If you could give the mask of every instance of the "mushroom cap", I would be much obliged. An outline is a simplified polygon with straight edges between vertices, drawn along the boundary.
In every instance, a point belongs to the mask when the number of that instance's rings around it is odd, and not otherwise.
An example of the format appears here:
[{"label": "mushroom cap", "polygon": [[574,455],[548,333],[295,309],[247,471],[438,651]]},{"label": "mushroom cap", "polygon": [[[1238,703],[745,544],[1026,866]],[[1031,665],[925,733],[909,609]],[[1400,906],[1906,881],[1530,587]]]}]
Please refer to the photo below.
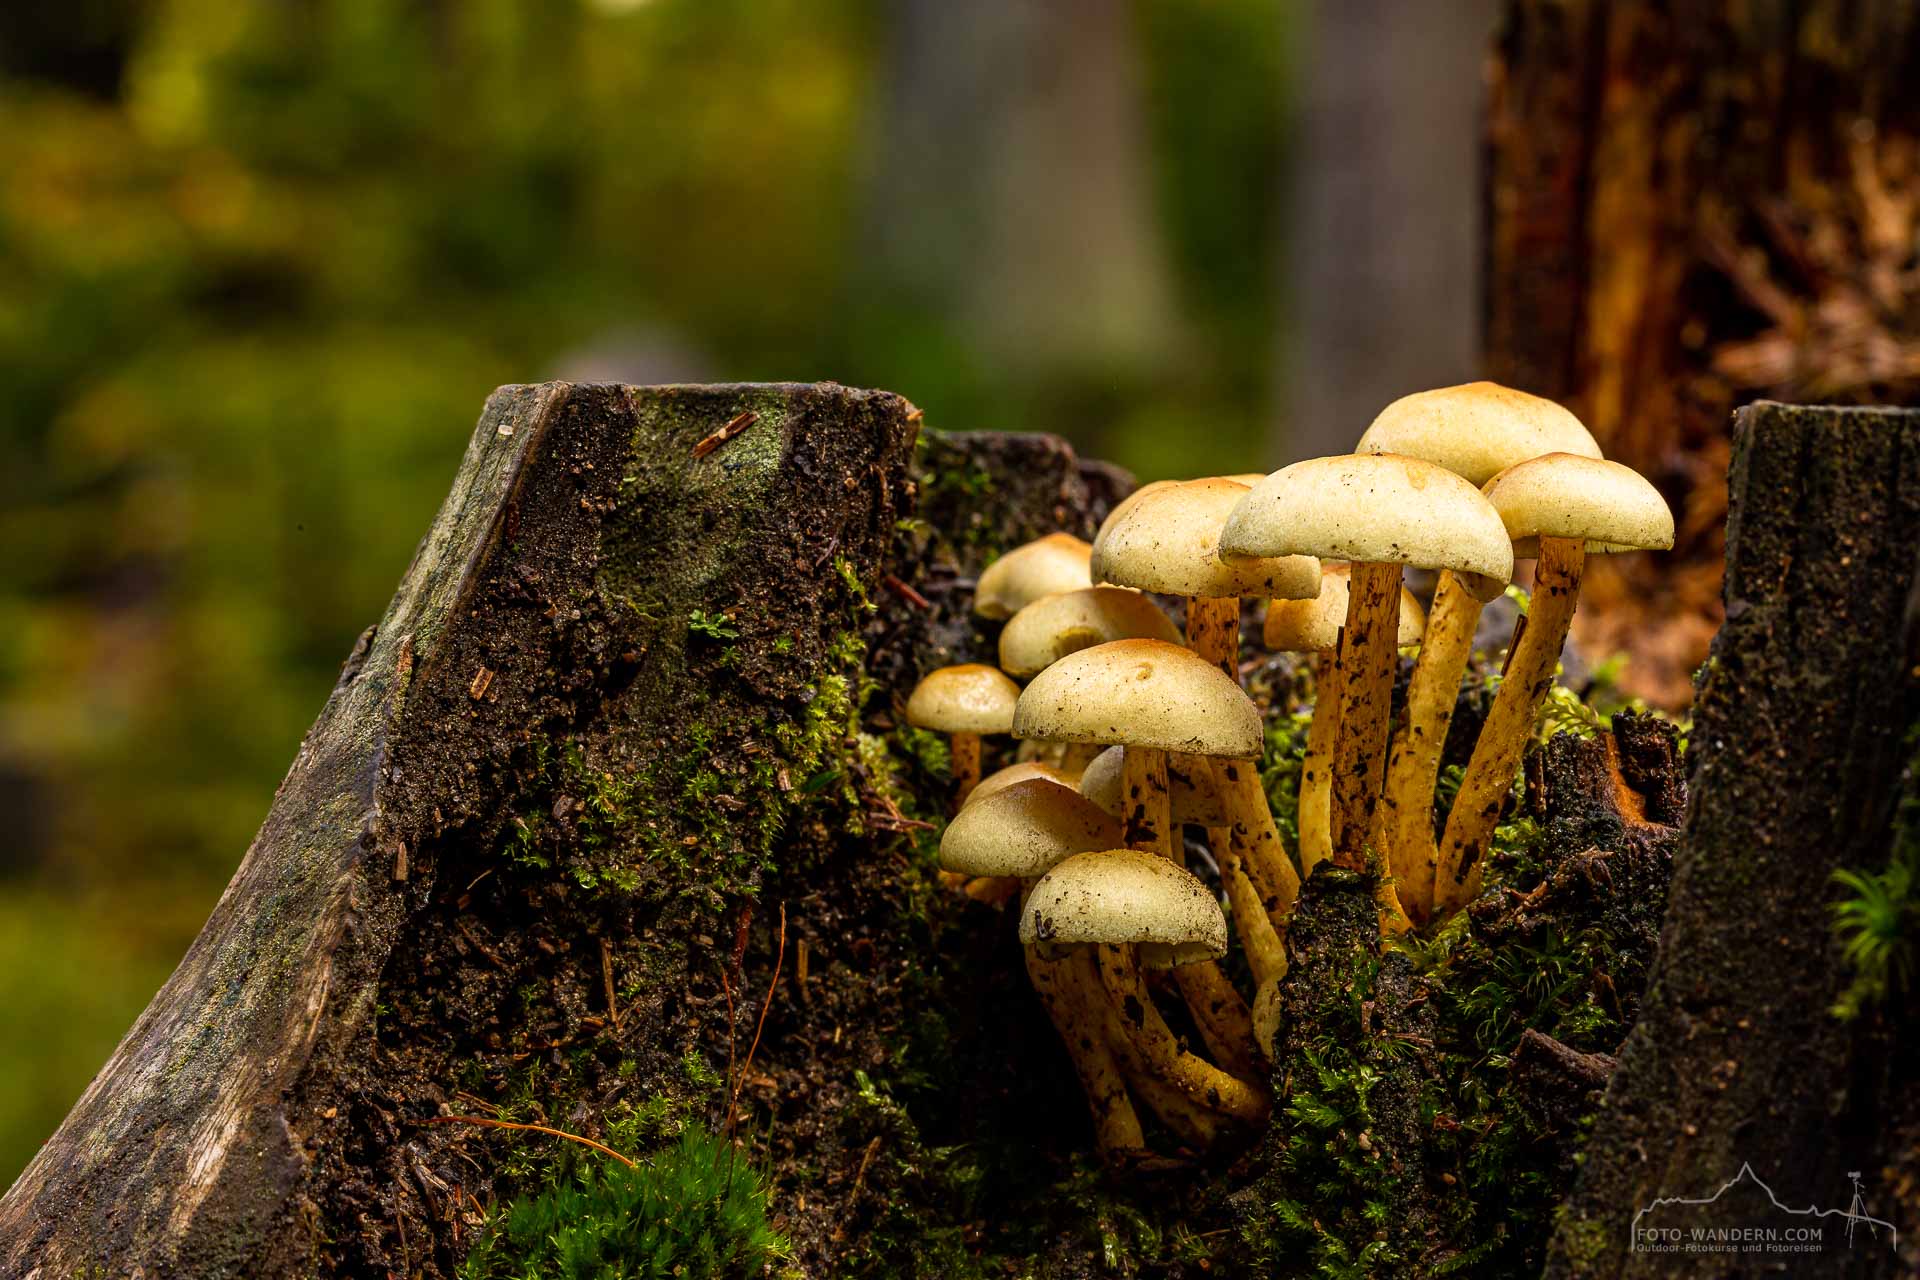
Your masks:
[{"label": "mushroom cap", "polygon": [[1227,924],[1218,902],[1198,879],[1169,860],[1144,851],[1117,849],[1079,853],[1055,865],[1033,888],[1021,913],[1020,940],[1027,945],[1137,944],[1142,965],[1161,968],[1219,958],[1227,952]]},{"label": "mushroom cap", "polygon": [[1512,544],[1498,514],[1473,484],[1437,464],[1393,454],[1362,454],[1310,459],[1275,472],[1250,490],[1224,526],[1220,547],[1224,557],[1306,555],[1351,562],[1390,563],[1479,574],[1503,584],[1512,578]]},{"label": "mushroom cap", "polygon": [[906,711],[909,722],[918,727],[949,733],[1001,734],[1009,732],[1021,690],[1002,672],[988,665],[968,663],[944,667],[929,673],[917,684],[908,701]]},{"label": "mushroom cap", "polygon": [[1103,521],[1093,540],[1092,547],[1096,549],[1101,545],[1107,530],[1142,500],[1151,494],[1181,482],[1163,479],[1148,482],[1139,486],[1113,506]]},{"label": "mushroom cap", "polygon": [[1496,473],[1523,460],[1558,451],[1599,459],[1602,450],[1578,418],[1558,403],[1485,380],[1415,393],[1396,400],[1379,413],[1355,447],[1356,453],[1392,453],[1424,459],[1457,473],[1476,486],[1485,484]]},{"label": "mushroom cap", "polygon": [[1210,477],[1161,487],[1118,512],[1103,526],[1090,566],[1095,580],[1181,596],[1209,598],[1250,596],[1294,598],[1313,595],[1320,588],[1319,563],[1308,555],[1222,560],[1219,554],[1220,532],[1231,512],[1248,493],[1248,487],[1231,479]]},{"label": "mushroom cap", "polygon": [[1519,558],[1536,557],[1539,536],[1580,539],[1589,555],[1639,550],[1668,549],[1673,545],[1674,525],[1671,511],[1655,487],[1637,472],[1619,463],[1558,452],[1531,459],[1504,470],[1487,483],[1485,493],[1505,523]]},{"label": "mushroom cap", "polygon": [[1151,638],[1178,644],[1182,634],[1158,604],[1138,591],[1108,586],[1062,592],[1032,602],[1009,619],[999,638],[999,666],[1015,678],[1029,678],[1066,655],[1101,643],[1130,638]]},{"label": "mushroom cap", "polygon": [[982,778],[962,803],[963,808],[984,799],[998,791],[1019,782],[1034,779],[1046,780],[1071,789],[1078,789],[1080,775],[1037,760],[1027,760],[1006,766]]},{"label": "mushroom cap", "polygon": [[1032,879],[1043,875],[1059,862],[1076,853],[1113,848],[1125,840],[1118,821],[1071,788],[1043,778],[1031,778],[1000,789],[988,797],[966,804],[947,826],[940,843],[940,861],[943,869],[967,875]]},{"label": "mushroom cap", "polygon": [[1005,619],[1042,596],[1092,586],[1088,565],[1091,553],[1091,544],[1068,533],[1053,533],[1006,552],[983,570],[976,584],[972,611],[989,619]]},{"label": "mushroom cap", "polygon": [[[1333,648],[1337,641],[1339,628],[1345,624],[1350,594],[1350,567],[1344,564],[1325,566],[1320,596],[1306,600],[1273,600],[1267,608],[1262,635],[1267,648],[1281,652],[1319,652]],[[1426,613],[1416,597],[1403,587],[1401,591],[1396,647],[1404,647],[1420,643],[1426,624]]]},{"label": "mushroom cap", "polygon": [[1060,741],[1134,745],[1150,749],[1242,758],[1258,757],[1263,747],[1262,722],[1257,708],[1231,677],[1187,648],[1160,640],[1132,639],[1098,645],[1064,657],[1038,674],[1020,696],[1013,723],[1015,737]]},{"label": "mushroom cap", "polygon": [[[1214,827],[1230,826],[1232,818],[1208,780],[1195,778],[1169,765],[1169,783],[1172,819],[1175,823]],[[1079,782],[1079,793],[1117,819],[1123,814],[1124,757],[1125,747],[1115,745],[1104,750],[1089,763]]]}]

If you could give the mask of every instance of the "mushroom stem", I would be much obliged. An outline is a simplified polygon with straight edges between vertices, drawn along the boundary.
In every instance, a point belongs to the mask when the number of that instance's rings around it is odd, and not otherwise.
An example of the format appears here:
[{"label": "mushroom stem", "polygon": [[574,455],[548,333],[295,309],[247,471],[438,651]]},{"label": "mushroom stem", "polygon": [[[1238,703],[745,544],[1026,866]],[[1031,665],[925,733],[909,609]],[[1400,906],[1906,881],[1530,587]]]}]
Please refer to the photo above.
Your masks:
[{"label": "mushroom stem", "polygon": [[[1177,968],[1174,976],[1187,1006],[1210,1052],[1224,1064],[1250,1068],[1255,1056],[1251,1014],[1245,1002],[1215,962],[1206,961]],[[1167,752],[1131,746],[1123,754],[1123,825],[1127,846],[1167,858],[1177,865],[1184,865],[1184,850],[1175,839],[1171,818],[1171,801],[1167,770]]]},{"label": "mushroom stem", "polygon": [[1299,879],[1274,823],[1255,761],[1222,758],[1214,761],[1214,775],[1231,825],[1227,845],[1259,895],[1264,911],[1275,931],[1281,934],[1298,894]]},{"label": "mushroom stem", "polygon": [[957,731],[950,736],[951,775],[955,785],[954,812],[958,811],[979,781],[981,774],[981,738],[978,733]]},{"label": "mushroom stem", "polygon": [[1297,818],[1302,876],[1310,876],[1314,867],[1332,856],[1331,814],[1331,768],[1338,737],[1343,681],[1338,644],[1320,652],[1315,659],[1315,704],[1309,727],[1299,792]]},{"label": "mushroom stem", "polygon": [[1269,1100],[1259,1088],[1184,1050],[1152,1001],[1131,946],[1100,946],[1098,962],[1101,978],[1121,1021],[1129,1053],[1136,1054],[1140,1068],[1172,1085],[1189,1099],[1213,1111],[1250,1124],[1263,1123],[1269,1113]]},{"label": "mushroom stem", "polygon": [[1451,570],[1440,573],[1420,652],[1411,676],[1406,721],[1391,745],[1383,803],[1385,810],[1384,839],[1401,904],[1413,919],[1424,921],[1432,915],[1438,845],[1435,838],[1433,804],[1441,756],[1471,652],[1474,635],[1483,605]]},{"label": "mushroom stem", "polygon": [[1351,567],[1348,613],[1340,644],[1343,675],[1340,720],[1332,779],[1331,818],[1334,863],[1351,870],[1365,871],[1368,841],[1383,784],[1398,624],[1399,593],[1402,570],[1398,564],[1355,562]]},{"label": "mushroom stem", "polygon": [[1478,895],[1484,852],[1496,826],[1540,708],[1551,685],[1577,601],[1586,552],[1580,540],[1541,536],[1539,554],[1529,611],[1509,659],[1506,672],[1465,771],[1440,844],[1435,876],[1433,915],[1447,915]]},{"label": "mushroom stem", "polygon": [[1247,874],[1238,847],[1229,842],[1220,853],[1222,874],[1236,931],[1245,950],[1257,987],[1262,987],[1284,976],[1287,966],[1283,942],[1267,912],[1258,891]]},{"label": "mushroom stem", "polygon": [[1087,990],[1084,956],[1071,954],[1059,959],[1047,959],[1033,946],[1023,947],[1028,975],[1070,1056],[1092,1114],[1098,1150],[1109,1162],[1119,1155],[1144,1149],[1146,1144],[1120,1065],[1110,1044],[1103,993]]},{"label": "mushroom stem", "polygon": [[1186,627],[1189,646],[1197,655],[1218,666],[1230,677],[1239,683],[1238,660],[1240,629],[1240,600],[1236,597],[1189,597],[1187,601]]}]

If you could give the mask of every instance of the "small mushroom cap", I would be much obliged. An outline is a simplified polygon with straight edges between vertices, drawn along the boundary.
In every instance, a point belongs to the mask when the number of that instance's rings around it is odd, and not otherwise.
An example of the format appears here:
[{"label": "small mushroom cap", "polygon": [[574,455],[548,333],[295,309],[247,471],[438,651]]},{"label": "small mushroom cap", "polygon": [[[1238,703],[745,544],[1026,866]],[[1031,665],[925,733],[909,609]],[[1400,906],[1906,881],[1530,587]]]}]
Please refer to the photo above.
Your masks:
[{"label": "small mushroom cap", "polygon": [[1219,554],[1220,532],[1231,512],[1248,493],[1248,487],[1231,479],[1211,478],[1168,485],[1146,495],[1106,523],[1094,549],[1091,570],[1096,581],[1190,597],[1306,597],[1319,591],[1319,562],[1308,556],[1222,560]]},{"label": "small mushroom cap", "polygon": [[1006,766],[982,778],[963,802],[963,807],[973,804],[1008,786],[1031,779],[1043,779],[1071,789],[1078,789],[1080,775],[1037,760],[1028,760]]},{"label": "small mushroom cap", "polygon": [[[1350,567],[1343,564],[1325,566],[1320,596],[1310,600],[1272,600],[1264,618],[1263,640],[1267,648],[1280,652],[1320,652],[1335,647],[1339,628],[1345,624],[1350,596]],[[1426,623],[1426,613],[1416,597],[1403,587],[1401,591],[1396,647],[1405,647],[1421,643]]]},{"label": "small mushroom cap", "polygon": [[1020,940],[1027,945],[1137,944],[1142,965],[1161,968],[1219,958],[1226,953],[1228,942],[1226,920],[1217,901],[1197,878],[1167,859],[1142,851],[1118,849],[1077,854],[1057,864],[1035,885],[1021,914]]},{"label": "small mushroom cap", "polygon": [[1062,658],[1036,676],[1019,698],[1012,729],[1016,737],[1107,744],[1123,743],[1151,749],[1241,758],[1258,757],[1264,744],[1259,710],[1231,677],[1187,648],[1160,640],[1132,639],[1097,645]]},{"label": "small mushroom cap", "polygon": [[1537,540],[1542,536],[1581,540],[1588,555],[1671,548],[1675,534],[1672,512],[1652,484],[1632,469],[1619,463],[1559,452],[1531,459],[1500,472],[1486,486],[1486,495],[1503,520],[1520,559],[1538,555]]},{"label": "small mushroom cap", "polygon": [[1044,778],[1031,778],[1000,789],[985,799],[967,803],[947,826],[940,843],[940,861],[943,869],[971,876],[1037,878],[1072,854],[1115,847],[1125,840],[1118,821],[1076,791]]},{"label": "small mushroom cap", "polygon": [[1458,473],[1474,485],[1483,485],[1496,473],[1519,462],[1548,453],[1563,452],[1599,459],[1602,449],[1575,415],[1555,402],[1486,380],[1411,394],[1394,401],[1378,415],[1357,444],[1356,453],[1393,453],[1424,459]]},{"label": "small mushroom cap", "polygon": [[[1224,828],[1232,823],[1232,816],[1224,807],[1209,779],[1195,777],[1169,763],[1169,784],[1172,818],[1175,823]],[[1124,746],[1113,746],[1096,755],[1079,780],[1079,793],[1116,818],[1121,817],[1124,809]]]},{"label": "small mushroom cap", "polygon": [[1086,588],[1045,597],[1022,608],[1007,623],[999,638],[999,658],[1002,669],[1016,678],[1029,678],[1066,655],[1101,643],[1130,638],[1151,638],[1179,644],[1182,634],[1156,602],[1138,592],[1110,586]]},{"label": "small mushroom cap", "polygon": [[911,693],[906,710],[908,721],[917,727],[949,733],[1002,734],[1009,732],[1020,691],[1018,686],[998,669],[982,664],[961,664],[937,669],[923,678]]},{"label": "small mushroom cap", "polygon": [[1252,488],[1227,521],[1220,541],[1224,557],[1307,555],[1349,562],[1390,563],[1479,574],[1503,584],[1512,577],[1512,544],[1498,514],[1473,484],[1437,464],[1393,454],[1363,454],[1311,459],[1283,468]]},{"label": "small mushroom cap", "polygon": [[1053,533],[1007,552],[986,568],[977,580],[973,605],[974,613],[992,619],[1005,619],[1043,596],[1092,586],[1088,565],[1091,553],[1090,544],[1067,533]]}]

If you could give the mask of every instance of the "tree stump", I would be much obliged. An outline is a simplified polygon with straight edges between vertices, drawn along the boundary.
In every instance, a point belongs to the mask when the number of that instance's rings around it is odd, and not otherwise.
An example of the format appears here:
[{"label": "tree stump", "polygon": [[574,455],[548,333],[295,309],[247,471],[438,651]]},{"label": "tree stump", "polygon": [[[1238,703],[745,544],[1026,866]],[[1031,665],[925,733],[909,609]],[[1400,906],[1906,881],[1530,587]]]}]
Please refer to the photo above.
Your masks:
[{"label": "tree stump", "polygon": [[[757,1071],[793,1078],[812,1060],[832,1082],[784,1100],[778,1146],[798,1160],[851,1165],[834,1127],[860,1065],[886,1059],[882,1025],[900,1022],[903,974],[928,968],[898,920],[923,919],[903,867],[913,799],[872,758],[872,670],[901,674],[964,639],[971,575],[995,549],[1057,527],[1085,533],[1130,481],[1079,461],[1052,438],[947,436],[916,444],[918,412],[899,396],[823,384],[645,388],[560,383],[502,388],[488,402],[452,490],[384,617],[361,637],[231,884],[187,956],[45,1147],[0,1203],[0,1276],[452,1275],[501,1169],[507,1135],[434,1123],[439,1113],[488,1107],[521,1084],[532,1108],[568,1101],[585,1127],[620,1093],[669,1101],[715,1125],[757,1106],[733,1058],[771,970],[787,973]],[[843,1187],[786,1229],[803,1255],[860,1198]],[[893,1176],[869,1149],[860,1183]],[[939,527],[912,521],[917,487]]]},{"label": "tree stump", "polygon": [[[1896,800],[1913,787],[1914,664],[1909,632],[1920,531],[1920,411],[1803,408],[1761,402],[1738,413],[1730,484],[1726,616],[1698,694],[1687,818],[1654,971],[1557,1233],[1549,1274],[1560,1276],[1810,1274],[1844,1257],[1846,1275],[1910,1275],[1920,1263],[1920,1185],[1915,1181],[1920,1041],[1909,993],[1843,1022],[1832,1010],[1853,975],[1832,928],[1838,869],[1884,870],[1895,835]],[[1648,1252],[1651,1224],[1667,1227],[1824,1227],[1826,1254]],[[1860,1175],[1863,1221],[1786,1215],[1769,1205],[1755,1182],[1785,1205],[1847,1212]],[[1724,1206],[1664,1208],[1660,1219],[1642,1219],[1661,1197],[1708,1198],[1727,1188]]]}]

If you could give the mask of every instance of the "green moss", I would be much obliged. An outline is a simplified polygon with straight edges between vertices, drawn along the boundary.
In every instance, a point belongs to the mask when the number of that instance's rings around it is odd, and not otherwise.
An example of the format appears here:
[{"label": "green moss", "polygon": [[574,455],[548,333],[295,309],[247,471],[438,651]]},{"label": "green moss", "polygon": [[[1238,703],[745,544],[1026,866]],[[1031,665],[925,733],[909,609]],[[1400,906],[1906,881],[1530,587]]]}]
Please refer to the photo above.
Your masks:
[{"label": "green moss", "polygon": [[698,1128],[682,1130],[677,1142],[629,1168],[596,1153],[565,1157],[555,1165],[560,1170],[548,1185],[517,1198],[491,1218],[485,1233],[459,1270],[464,1280],[591,1280],[613,1276],[641,1280],[755,1275],[786,1252],[785,1242],[768,1224],[767,1196],[758,1173],[733,1146]]},{"label": "green moss", "polygon": [[1887,865],[1881,870],[1840,869],[1832,877],[1846,895],[1831,905],[1833,926],[1852,976],[1832,1009],[1835,1016],[1847,1021],[1858,1017],[1867,1009],[1913,990],[1916,938],[1920,938],[1920,728],[1908,734],[1907,749],[1909,758],[1895,820],[1891,854]]}]

